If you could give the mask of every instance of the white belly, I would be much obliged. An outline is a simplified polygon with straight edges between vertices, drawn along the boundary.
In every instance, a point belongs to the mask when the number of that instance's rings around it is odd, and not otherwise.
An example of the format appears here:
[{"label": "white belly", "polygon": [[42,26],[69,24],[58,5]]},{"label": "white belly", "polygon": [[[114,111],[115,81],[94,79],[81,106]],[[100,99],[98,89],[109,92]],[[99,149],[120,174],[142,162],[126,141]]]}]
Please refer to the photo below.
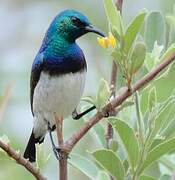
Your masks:
[{"label": "white belly", "polygon": [[72,73],[56,76],[51,77],[49,74],[42,72],[40,76],[39,82],[38,82],[34,92],[33,101],[34,122],[34,126],[35,136],[39,136],[44,133],[42,132],[47,130],[47,128],[46,121],[51,122],[50,123],[52,127],[55,123],[54,114],[56,113],[58,117],[62,117],[64,118],[71,114],[78,104],[81,98],[84,88],[85,81],[86,71],[81,71],[83,72]]}]

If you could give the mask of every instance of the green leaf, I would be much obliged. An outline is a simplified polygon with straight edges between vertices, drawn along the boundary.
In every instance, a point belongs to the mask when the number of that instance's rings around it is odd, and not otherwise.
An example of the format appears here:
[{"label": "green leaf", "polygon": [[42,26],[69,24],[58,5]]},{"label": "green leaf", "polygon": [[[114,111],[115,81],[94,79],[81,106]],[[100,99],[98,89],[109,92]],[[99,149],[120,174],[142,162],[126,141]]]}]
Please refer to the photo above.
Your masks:
[{"label": "green leaf", "polygon": [[157,41],[155,41],[153,49],[151,53],[146,53],[145,64],[148,71],[149,71],[160,61],[160,57],[164,47],[160,45],[157,44]]},{"label": "green leaf", "polygon": [[119,43],[121,40],[120,34],[118,32],[117,28],[114,26],[110,26],[111,31],[115,38],[116,38]]},{"label": "green leaf", "polygon": [[156,178],[150,176],[144,175],[142,175],[139,180],[156,180]]},{"label": "green leaf", "polygon": [[122,109],[129,107],[134,105],[134,101],[126,101],[122,103],[121,108]]},{"label": "green leaf", "polygon": [[111,92],[110,94],[110,89],[108,85],[107,81],[106,81],[103,79],[101,79],[100,82],[97,94],[96,102],[95,104],[97,108],[98,109],[100,110],[107,102],[109,99]]},{"label": "green leaf", "polygon": [[155,65],[155,58],[151,56],[153,55],[150,53],[146,53],[145,62],[146,67],[148,71],[149,72]]},{"label": "green leaf", "polygon": [[175,19],[174,15],[170,15],[172,16],[166,16],[167,23],[169,26],[169,33],[168,46],[175,42]]},{"label": "green leaf", "polygon": [[129,164],[127,159],[126,158],[123,162],[123,165],[125,170],[125,174],[127,174],[129,168]]},{"label": "green leaf", "polygon": [[158,44],[161,45],[165,45],[166,39],[165,40],[166,34],[166,27],[165,20],[163,16],[160,12],[151,12],[147,18],[145,29],[145,40],[148,51],[151,52],[154,46],[154,43],[157,41]]},{"label": "green leaf", "polygon": [[118,142],[117,141],[113,139],[109,139],[109,149],[110,149],[114,152],[116,152],[118,150],[119,146]]},{"label": "green leaf", "polygon": [[47,164],[50,158],[51,154],[48,154],[45,152],[42,144],[40,144],[36,146],[37,148],[37,160],[36,164],[37,162],[37,167],[41,169],[45,167]]},{"label": "green leaf", "polygon": [[141,169],[142,171],[146,169],[148,167],[154,162],[164,155],[171,151],[175,149],[175,138],[173,138],[160,144],[150,151],[147,156],[145,160]]},{"label": "green leaf", "polygon": [[130,63],[128,64],[129,68],[128,66],[129,74],[132,76],[134,74],[140,69],[144,62],[146,54],[146,48],[144,44],[142,43],[137,43],[135,46],[133,51],[131,55]]},{"label": "green leaf", "polygon": [[139,157],[139,148],[138,141],[135,135],[134,131],[128,124],[123,121],[120,120],[116,118],[111,118],[113,117],[109,118],[108,119],[108,120],[112,125],[116,131],[119,135],[121,139],[124,146],[125,150],[127,154],[130,165],[132,167],[133,171],[134,169],[137,165],[137,164]]},{"label": "green leaf", "polygon": [[[148,104],[148,95],[149,91],[153,86],[157,89],[158,93],[157,100],[158,103],[161,103],[167,100],[170,96],[174,94],[175,96],[175,90],[174,92],[175,84],[174,78],[175,76],[175,63],[174,63],[162,74],[161,74],[154,80],[145,88],[141,91],[142,95],[141,102],[141,109],[144,114],[147,110]],[[166,85],[166,89],[165,87]]]},{"label": "green leaf", "polygon": [[115,179],[120,180],[124,180],[124,168],[121,161],[118,156],[111,151],[112,150],[103,149],[102,150],[98,150],[94,152],[93,151],[93,155],[99,165],[103,167],[106,171],[110,173],[110,175],[114,177]]},{"label": "green leaf", "polygon": [[175,108],[175,101],[172,99],[171,101],[170,99],[168,100],[164,103],[160,109],[160,110],[157,116],[154,121],[155,121],[155,123],[153,131],[151,135],[153,137],[159,132],[162,130],[164,130],[172,120],[173,118],[174,120]]},{"label": "green leaf", "polygon": [[70,164],[74,167],[79,170],[89,178],[92,179],[96,179],[97,175],[99,171],[99,170],[95,164],[93,162],[86,158],[77,154],[71,153],[70,155],[70,159],[68,159],[69,164]]},{"label": "green leaf", "polygon": [[146,53],[145,64],[148,71],[149,71],[160,61],[160,57],[163,49],[163,46],[158,45],[157,42],[157,40],[154,44],[154,47],[151,53]]},{"label": "green leaf", "polygon": [[121,52],[117,49],[115,49],[112,53],[111,55],[116,63],[120,65],[121,67],[122,65],[122,57]]},{"label": "green leaf", "polygon": [[108,174],[104,171],[100,171],[98,174],[97,178],[95,179],[98,180],[110,180],[111,179]]},{"label": "green leaf", "polygon": [[0,141],[1,141],[6,144],[9,144],[10,142],[10,141],[7,135],[2,135],[4,136],[0,136]]},{"label": "green leaf", "polygon": [[91,96],[84,96],[86,97],[82,97],[81,100],[91,104],[94,105],[95,103],[95,99]]},{"label": "green leaf", "polygon": [[159,59],[164,48],[164,46],[162,45],[158,45],[157,41],[155,41],[153,49],[151,54],[152,56],[155,60],[155,65],[158,61],[159,63]]},{"label": "green leaf", "polygon": [[89,132],[90,132],[90,134],[94,140],[95,137],[95,142],[101,146],[101,147],[105,147],[106,146],[105,137],[104,139],[105,131],[105,130],[103,126],[101,125],[103,124],[97,123],[96,125],[91,128]]},{"label": "green leaf", "polygon": [[107,17],[109,22],[112,26],[116,27],[116,29],[119,35],[121,35],[122,31],[122,22],[120,13],[117,9],[115,5],[112,0],[104,0],[104,6]]},{"label": "green leaf", "polygon": [[124,39],[125,44],[124,47],[125,52],[128,53],[130,49],[131,48],[133,43],[136,38],[143,23],[146,15],[146,12],[142,12],[140,13],[136,16],[128,27],[125,34]]},{"label": "green leaf", "polygon": [[154,86],[149,92],[148,100],[149,106],[149,111],[151,112],[155,106],[157,101],[157,99],[156,90]]},{"label": "green leaf", "polygon": [[175,52],[175,43],[171,45],[163,55],[164,56],[162,56],[160,61],[162,61],[172,56]]},{"label": "green leaf", "polygon": [[175,117],[167,126],[162,132],[161,135],[164,137],[166,137],[166,139],[169,139],[174,137],[175,135],[174,126],[175,128]]},{"label": "green leaf", "polygon": [[156,137],[151,145],[151,148],[150,146],[149,151],[158,145],[165,141],[165,137],[160,137],[162,136],[158,137],[160,136]]}]

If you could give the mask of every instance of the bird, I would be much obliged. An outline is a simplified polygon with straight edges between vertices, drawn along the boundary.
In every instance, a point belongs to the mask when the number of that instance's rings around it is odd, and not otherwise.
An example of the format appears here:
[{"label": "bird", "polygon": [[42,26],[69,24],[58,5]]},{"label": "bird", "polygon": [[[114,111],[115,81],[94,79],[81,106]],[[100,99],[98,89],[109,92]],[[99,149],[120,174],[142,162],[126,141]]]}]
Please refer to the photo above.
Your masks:
[{"label": "bird", "polygon": [[[54,131],[56,127],[54,115],[61,118],[65,118],[71,115],[74,111],[79,103],[84,90],[84,88],[87,70],[87,66],[84,54],[80,47],[76,42],[78,38],[90,32],[95,33],[99,35],[104,37],[106,35],[104,33],[91,24],[87,16],[76,10],[68,9],[61,12],[54,18],[49,27],[44,37],[39,50],[33,62],[31,70],[30,83],[30,97],[31,109],[34,121],[33,126],[32,132],[27,145],[23,156],[31,162],[36,162],[36,144],[44,143],[44,139],[48,131]],[[51,141],[52,143],[52,136]]]}]

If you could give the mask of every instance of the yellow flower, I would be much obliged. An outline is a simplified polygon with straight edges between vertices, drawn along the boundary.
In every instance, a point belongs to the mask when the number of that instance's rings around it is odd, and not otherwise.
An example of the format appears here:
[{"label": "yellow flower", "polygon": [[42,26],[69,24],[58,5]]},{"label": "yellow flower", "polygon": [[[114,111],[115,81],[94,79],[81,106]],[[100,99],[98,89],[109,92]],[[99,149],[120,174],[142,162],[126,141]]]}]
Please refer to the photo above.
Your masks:
[{"label": "yellow flower", "polygon": [[112,33],[110,31],[108,37],[104,37],[100,38],[98,36],[97,40],[100,46],[104,48],[107,48],[111,45],[114,49],[116,46],[116,40]]},{"label": "yellow flower", "polygon": [[109,45],[108,38],[107,37],[99,38],[98,36],[97,40],[100,45],[104,48],[108,48],[108,43]]},{"label": "yellow flower", "polygon": [[116,40],[112,33],[110,31],[109,34],[108,38],[112,47],[115,48],[116,46]]}]

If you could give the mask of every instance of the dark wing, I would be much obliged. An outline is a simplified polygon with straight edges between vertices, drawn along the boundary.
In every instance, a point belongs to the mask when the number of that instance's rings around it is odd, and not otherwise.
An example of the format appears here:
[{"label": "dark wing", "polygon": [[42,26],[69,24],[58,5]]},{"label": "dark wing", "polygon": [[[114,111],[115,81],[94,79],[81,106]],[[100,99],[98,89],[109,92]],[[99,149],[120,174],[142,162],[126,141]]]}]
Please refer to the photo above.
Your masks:
[{"label": "dark wing", "polygon": [[31,72],[30,83],[30,97],[31,109],[33,115],[33,97],[35,88],[39,80],[41,72],[43,68],[43,54],[37,54],[37,55],[33,63]]}]

